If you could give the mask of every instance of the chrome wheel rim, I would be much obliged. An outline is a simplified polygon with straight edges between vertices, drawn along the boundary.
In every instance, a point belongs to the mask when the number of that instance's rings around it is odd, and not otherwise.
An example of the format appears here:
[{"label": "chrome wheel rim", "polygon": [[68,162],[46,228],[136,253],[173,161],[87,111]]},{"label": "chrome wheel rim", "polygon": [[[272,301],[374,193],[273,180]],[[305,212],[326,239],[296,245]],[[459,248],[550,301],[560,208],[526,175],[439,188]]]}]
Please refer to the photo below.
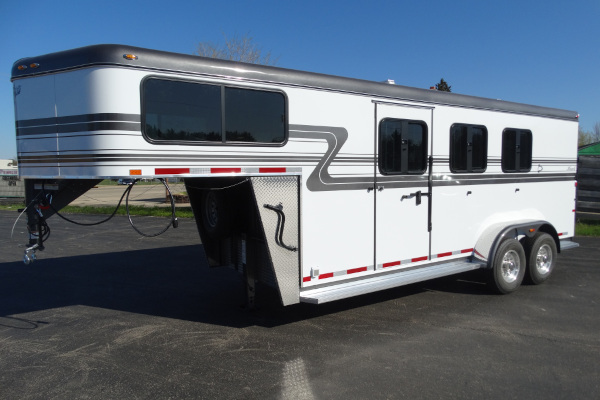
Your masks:
[{"label": "chrome wheel rim", "polygon": [[517,252],[512,249],[504,254],[504,256],[502,260],[501,271],[503,279],[508,283],[511,283],[517,280],[519,274],[520,268],[520,258]]},{"label": "chrome wheel rim", "polygon": [[549,273],[552,265],[552,252],[550,246],[544,243],[538,250],[536,257],[536,268],[539,273],[543,275]]}]

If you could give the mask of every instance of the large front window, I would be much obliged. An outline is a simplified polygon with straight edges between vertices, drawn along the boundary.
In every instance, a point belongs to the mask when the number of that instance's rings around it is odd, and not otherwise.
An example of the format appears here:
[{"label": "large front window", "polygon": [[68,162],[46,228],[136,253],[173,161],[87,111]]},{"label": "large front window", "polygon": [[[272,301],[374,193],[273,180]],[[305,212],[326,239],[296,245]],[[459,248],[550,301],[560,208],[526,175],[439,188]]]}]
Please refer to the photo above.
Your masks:
[{"label": "large front window", "polygon": [[249,89],[184,81],[149,78],[144,81],[142,87],[143,132],[150,141],[157,142],[223,143],[280,144],[286,140],[286,113],[285,96],[279,92]]}]

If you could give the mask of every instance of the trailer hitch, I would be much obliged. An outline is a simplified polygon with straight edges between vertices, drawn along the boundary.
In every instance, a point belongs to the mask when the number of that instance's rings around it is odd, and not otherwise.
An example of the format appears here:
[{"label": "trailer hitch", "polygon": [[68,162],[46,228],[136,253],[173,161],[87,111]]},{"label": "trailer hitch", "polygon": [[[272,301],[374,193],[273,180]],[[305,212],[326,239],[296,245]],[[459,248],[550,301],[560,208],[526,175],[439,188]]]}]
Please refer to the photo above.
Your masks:
[{"label": "trailer hitch", "polygon": [[277,213],[278,219],[276,231],[275,236],[275,241],[277,245],[291,251],[297,251],[297,247],[289,246],[283,243],[283,239],[282,239],[285,223],[285,215],[283,211],[283,206],[281,202],[277,206],[273,206],[268,204],[264,204],[264,207]]},{"label": "trailer hitch", "polygon": [[32,232],[30,229],[29,246],[24,251],[23,261],[25,265],[29,265],[37,260],[36,251],[43,251],[45,248],[43,243],[49,234],[49,228],[45,221],[45,219],[41,210],[50,207],[43,201],[41,201],[37,204],[33,206],[38,215],[36,224],[37,230]]},{"label": "trailer hitch", "polygon": [[24,254],[23,261],[25,265],[29,265],[37,260],[36,254],[35,253],[38,248],[39,248],[39,244],[36,244],[32,246],[25,249]]}]

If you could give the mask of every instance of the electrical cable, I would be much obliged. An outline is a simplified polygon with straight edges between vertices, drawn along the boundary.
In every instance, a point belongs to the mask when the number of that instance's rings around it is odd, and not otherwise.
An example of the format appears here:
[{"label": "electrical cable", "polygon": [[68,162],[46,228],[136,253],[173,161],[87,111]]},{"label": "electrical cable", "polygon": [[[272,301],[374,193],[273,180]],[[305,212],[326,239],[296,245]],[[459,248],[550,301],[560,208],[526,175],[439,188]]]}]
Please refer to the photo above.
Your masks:
[{"label": "electrical cable", "polygon": [[144,237],[155,237],[160,235],[166,232],[172,225],[176,229],[178,225],[178,221],[175,214],[175,203],[174,198],[168,185],[166,181],[162,178],[157,178],[165,187],[169,195],[171,206],[171,219],[168,225],[163,229],[157,233],[151,234],[147,234],[138,229],[134,224],[129,211],[129,192],[127,192],[126,201],[125,203],[126,211],[130,224],[135,231],[139,234]]},{"label": "electrical cable", "polygon": [[82,226],[92,226],[99,225],[108,221],[113,218],[116,214],[124,198],[125,198],[126,212],[130,224],[135,231],[142,236],[147,237],[156,237],[166,232],[172,224],[175,229],[178,225],[178,221],[175,212],[175,205],[174,198],[167,184],[163,178],[157,179],[164,185],[169,194],[171,205],[171,219],[168,225],[158,233],[150,234],[146,234],[136,227],[131,217],[131,214],[129,210],[129,197],[132,189],[138,180],[136,180],[130,185],[127,188],[123,193],[113,213],[107,218],[101,221],[90,223],[84,223],[72,220],[59,213],[52,205],[50,201],[49,205],[57,215],[64,220],[71,223]]},{"label": "electrical cable", "polygon": [[[165,228],[158,232],[153,234],[146,234],[136,227],[132,219],[129,207],[129,197],[132,189],[138,180],[135,180],[123,193],[114,211],[110,216],[103,220],[91,223],[84,223],[73,220],[63,215],[52,205],[52,200],[48,201],[48,205],[54,212],[54,213],[67,222],[82,226],[94,226],[107,222],[115,216],[124,198],[125,200],[126,213],[130,224],[135,231],[142,236],[147,237],[155,237],[164,233],[172,226],[177,229],[178,223],[175,210],[176,210],[174,197],[167,183],[163,178],[157,179],[164,185],[169,195],[171,206],[171,218],[168,225]],[[42,220],[41,225],[42,231],[38,233],[42,243],[48,239],[50,235],[50,229],[44,218]],[[32,205],[37,198],[42,194],[47,197],[44,190],[44,185],[42,185],[42,190],[21,213],[15,222],[11,234],[11,239],[13,234],[15,226],[22,214],[26,211],[28,207]]]},{"label": "electrical cable", "polygon": [[34,204],[35,200],[42,194],[40,191],[20,213],[18,217],[16,219],[12,227],[11,234],[11,240],[13,239],[14,231],[15,228],[18,222],[21,217],[32,204]]},{"label": "electrical cable", "polygon": [[[107,218],[101,221],[96,222],[92,223],[84,223],[75,221],[70,219],[59,213],[59,211],[55,209],[51,202],[49,202],[49,205],[56,214],[57,215],[64,220],[71,223],[82,226],[92,226],[99,225],[108,221],[113,218],[116,214],[122,202],[123,198],[127,195],[129,198],[129,193],[137,181],[136,179],[131,185],[129,185],[122,195],[115,209],[111,215]],[[44,190],[42,185],[42,191]]]},{"label": "electrical cable", "polygon": [[245,183],[251,180],[249,179],[251,178],[246,178],[246,179],[231,185],[223,187],[217,187],[219,188],[213,187],[197,187],[185,184],[187,185],[185,186],[192,189],[207,190],[216,190],[214,191],[221,190],[225,190]]}]

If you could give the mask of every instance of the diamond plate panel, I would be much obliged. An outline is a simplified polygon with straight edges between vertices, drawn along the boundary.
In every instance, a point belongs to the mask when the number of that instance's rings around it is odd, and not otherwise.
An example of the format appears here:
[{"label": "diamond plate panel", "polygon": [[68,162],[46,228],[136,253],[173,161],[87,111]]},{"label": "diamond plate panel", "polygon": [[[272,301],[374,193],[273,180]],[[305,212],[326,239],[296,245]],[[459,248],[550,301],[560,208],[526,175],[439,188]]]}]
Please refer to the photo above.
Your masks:
[{"label": "diamond plate panel", "polygon": [[[268,248],[269,255],[283,305],[299,303],[300,271],[299,212],[299,176],[267,176],[265,177],[252,177],[251,182]],[[265,204],[278,209],[285,215],[285,223],[281,232],[281,219],[277,212],[272,209],[266,208]],[[297,248],[295,252],[284,246]]]}]

